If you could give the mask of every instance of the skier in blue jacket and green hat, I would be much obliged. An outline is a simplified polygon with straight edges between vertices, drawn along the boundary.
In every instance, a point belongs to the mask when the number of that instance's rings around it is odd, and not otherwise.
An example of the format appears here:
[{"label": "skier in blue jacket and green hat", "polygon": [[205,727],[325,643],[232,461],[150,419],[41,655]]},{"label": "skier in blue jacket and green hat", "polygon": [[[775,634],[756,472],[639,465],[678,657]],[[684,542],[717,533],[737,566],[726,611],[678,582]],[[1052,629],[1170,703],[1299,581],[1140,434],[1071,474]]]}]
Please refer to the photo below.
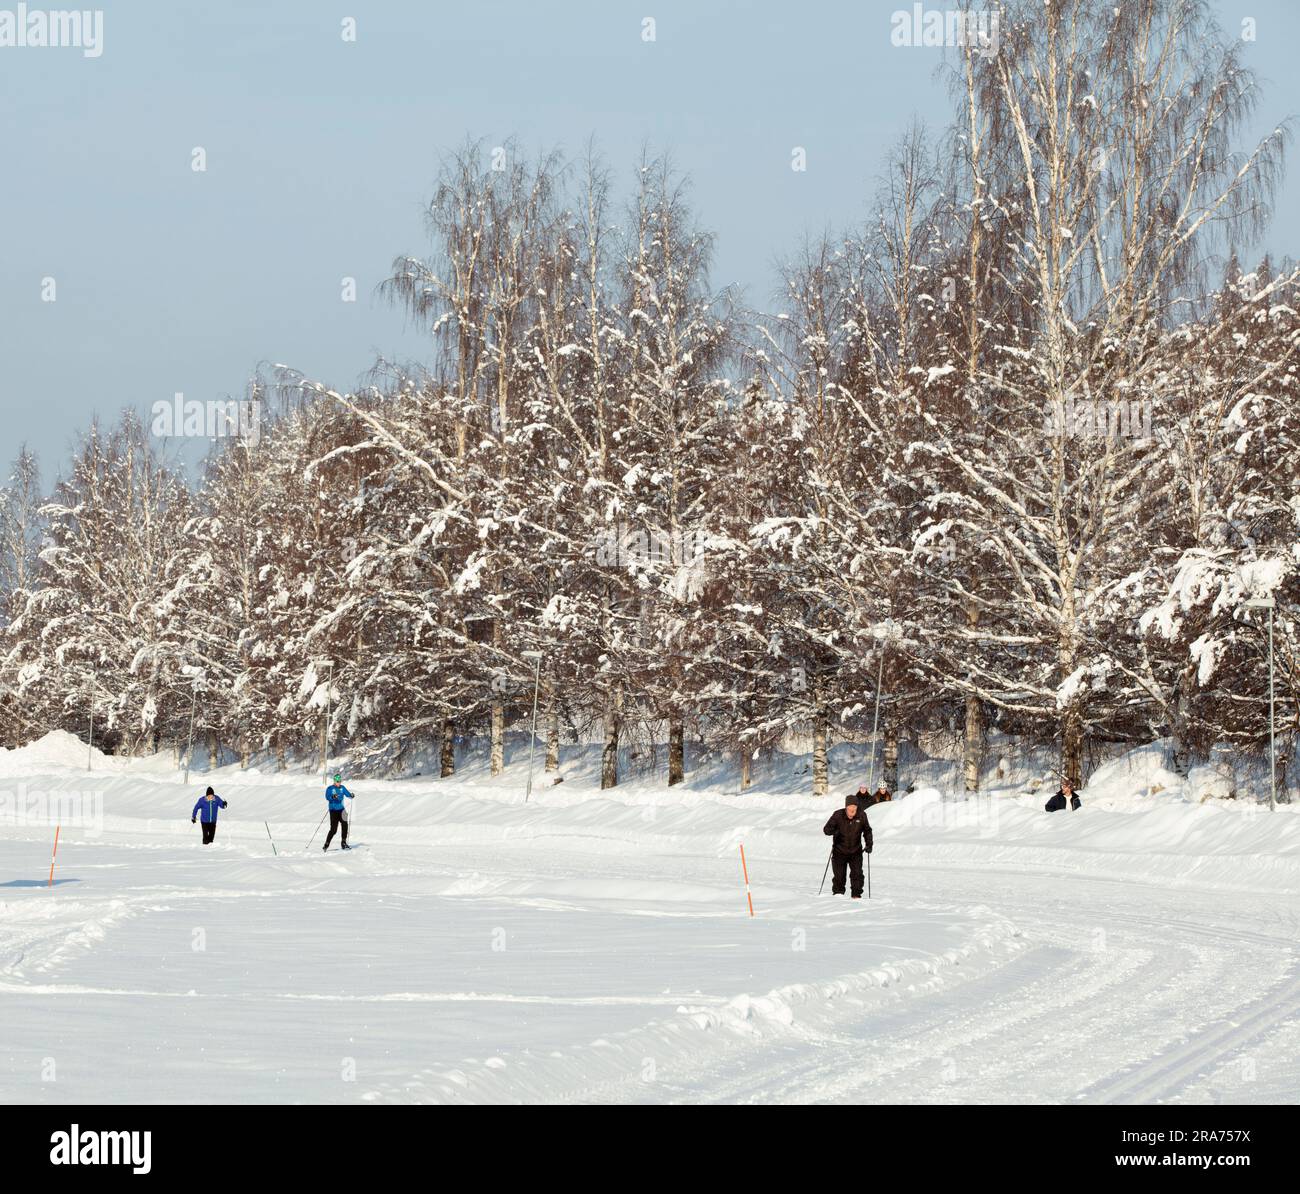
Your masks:
[{"label": "skier in blue jacket and green hat", "polygon": [[342,827],[341,848],[345,850],[351,849],[348,843],[348,824],[349,820],[345,806],[345,799],[354,799],[354,795],[343,786],[341,774],[336,772],[333,783],[325,790],[325,797],[328,803],[330,822],[330,829],[322,849],[327,850],[337,830]]}]

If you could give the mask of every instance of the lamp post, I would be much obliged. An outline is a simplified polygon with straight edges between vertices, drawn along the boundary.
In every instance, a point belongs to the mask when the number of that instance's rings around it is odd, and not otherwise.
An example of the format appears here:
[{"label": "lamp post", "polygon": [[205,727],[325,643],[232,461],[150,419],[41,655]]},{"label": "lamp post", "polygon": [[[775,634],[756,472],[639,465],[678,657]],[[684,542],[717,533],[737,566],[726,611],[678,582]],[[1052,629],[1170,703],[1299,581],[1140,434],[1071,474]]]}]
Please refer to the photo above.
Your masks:
[{"label": "lamp post", "polygon": [[1276,603],[1274,597],[1252,599],[1244,603],[1246,609],[1263,609],[1268,611],[1269,673],[1270,780],[1270,810],[1276,810],[1276,765],[1275,732],[1274,669],[1273,614]]},{"label": "lamp post", "polygon": [[193,734],[196,706],[197,682],[196,678],[192,678],[192,697],[191,716],[189,722],[189,728],[184,783],[188,787],[192,756]]},{"label": "lamp post", "polygon": [[326,661],[329,671],[327,681],[327,700],[325,714],[325,719],[322,731],[322,743],[321,747],[322,765],[322,781],[329,783],[328,767],[329,726],[331,713],[332,683],[333,670],[334,664],[332,660]]},{"label": "lamp post", "polygon": [[532,650],[521,652],[523,658],[533,660],[535,665],[534,694],[530,743],[528,778],[525,799],[527,803],[531,795],[536,737],[538,702],[538,694],[540,682],[540,666],[543,656],[541,651]]},{"label": "lamp post", "polygon": [[894,637],[895,629],[892,620],[887,620],[882,628],[876,627],[875,635],[880,642],[880,652],[872,737],[872,751],[869,767],[868,790],[873,791],[873,783],[881,697],[881,688],[883,680],[883,666],[886,647],[890,638]]},{"label": "lamp post", "polygon": [[94,674],[92,669],[87,678],[89,711],[88,718],[88,744],[87,767],[88,772],[92,771],[93,755],[93,725],[94,703]]},{"label": "lamp post", "polygon": [[[195,717],[197,698],[198,669],[196,667],[195,674],[191,675],[191,682],[192,698],[184,778],[184,784],[188,786],[191,767]],[[197,652],[197,644],[192,641],[188,645],[184,658],[187,663]]]}]

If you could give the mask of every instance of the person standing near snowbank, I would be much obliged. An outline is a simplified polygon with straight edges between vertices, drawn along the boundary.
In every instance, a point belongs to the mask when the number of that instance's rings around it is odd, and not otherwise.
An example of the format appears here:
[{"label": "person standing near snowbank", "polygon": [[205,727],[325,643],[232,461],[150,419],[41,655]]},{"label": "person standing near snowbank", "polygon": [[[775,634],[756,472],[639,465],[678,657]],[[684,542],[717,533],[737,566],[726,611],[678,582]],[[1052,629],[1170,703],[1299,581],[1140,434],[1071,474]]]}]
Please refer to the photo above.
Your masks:
[{"label": "person standing near snowbank", "polygon": [[341,838],[341,848],[345,850],[351,849],[348,843],[348,819],[345,808],[345,799],[354,799],[354,795],[342,785],[341,774],[335,773],[333,783],[325,790],[325,797],[328,803],[330,822],[330,828],[323,847],[326,852],[340,825],[342,829]]},{"label": "person standing near snowbank", "polygon": [[227,808],[229,804],[215,794],[213,787],[208,786],[205,795],[198,800],[192,812],[192,824],[201,817],[202,825],[202,845],[211,844],[215,837],[219,810]]},{"label": "person standing near snowbank", "polygon": [[873,835],[864,810],[858,804],[859,796],[853,795],[846,798],[845,808],[832,814],[824,828],[824,834],[833,837],[831,862],[833,871],[832,894],[844,894],[846,885],[846,870],[851,878],[851,894],[854,899],[861,898],[864,886],[862,852],[871,853],[873,845]]},{"label": "person standing near snowbank", "polygon": [[1045,805],[1045,811],[1050,812],[1066,810],[1067,802],[1072,812],[1081,808],[1081,801],[1070,778],[1063,778],[1062,787]]},{"label": "person standing near snowbank", "polygon": [[878,787],[876,791],[865,803],[865,807],[869,807],[873,805],[885,802],[892,802],[892,795],[886,786],[882,783]]}]

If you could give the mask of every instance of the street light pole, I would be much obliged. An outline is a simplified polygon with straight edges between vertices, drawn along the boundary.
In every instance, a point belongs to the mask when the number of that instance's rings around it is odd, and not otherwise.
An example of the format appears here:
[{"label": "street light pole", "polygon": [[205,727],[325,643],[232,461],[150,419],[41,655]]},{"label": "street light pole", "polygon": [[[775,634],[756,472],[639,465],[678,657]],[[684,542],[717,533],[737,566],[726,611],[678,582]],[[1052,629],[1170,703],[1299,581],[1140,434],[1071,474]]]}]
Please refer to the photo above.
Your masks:
[{"label": "street light pole", "polygon": [[93,749],[93,722],[94,700],[94,688],[93,669],[88,675],[89,720],[88,729],[88,745],[87,768],[88,772],[92,771]]},{"label": "street light pole", "polygon": [[527,803],[531,796],[537,723],[538,697],[540,682],[540,664],[543,658],[541,651],[522,651],[523,658],[532,659],[535,664],[534,698],[532,714],[532,726],[530,744],[528,778],[525,799]]},{"label": "street light pole", "polygon": [[869,792],[874,792],[873,783],[882,688],[883,676],[883,666],[888,640],[893,636],[894,628],[892,621],[886,621],[884,631],[880,636],[880,653],[872,738],[872,751],[869,765],[868,786]]},{"label": "street light pole", "polygon": [[326,713],[322,736],[322,780],[328,783],[328,760],[329,730],[331,711],[333,660],[328,660],[327,664],[329,671],[327,679],[327,696]]},{"label": "street light pole", "polygon": [[883,668],[886,640],[881,641],[874,719],[872,737],[872,749],[870,761],[867,787],[869,792],[874,792],[873,783],[875,759],[876,755],[882,681],[883,677]]},{"label": "street light pole", "polygon": [[1275,733],[1275,677],[1274,654],[1274,605],[1270,603],[1268,614],[1269,646],[1269,703],[1270,745],[1270,810],[1276,810],[1276,756]]},{"label": "street light pole", "polygon": [[192,677],[192,702],[187,751],[184,784],[188,786],[192,757],[193,733],[196,707],[197,679]]},{"label": "street light pole", "polygon": [[1244,603],[1247,609],[1264,609],[1268,610],[1269,676],[1270,779],[1270,811],[1276,811],[1276,758],[1275,735],[1275,694],[1273,614],[1276,603],[1275,599],[1270,597],[1251,600]]}]

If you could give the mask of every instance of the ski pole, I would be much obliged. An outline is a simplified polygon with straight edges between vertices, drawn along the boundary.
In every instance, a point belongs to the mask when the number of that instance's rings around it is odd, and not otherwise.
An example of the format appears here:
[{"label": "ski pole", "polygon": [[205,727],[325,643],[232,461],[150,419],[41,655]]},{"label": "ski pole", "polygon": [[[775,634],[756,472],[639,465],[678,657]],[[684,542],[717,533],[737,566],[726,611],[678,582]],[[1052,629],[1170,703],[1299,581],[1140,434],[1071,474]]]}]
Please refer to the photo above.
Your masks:
[{"label": "ski pole", "polygon": [[264,825],[266,828],[268,834],[268,838],[271,842],[273,850],[273,855],[278,856],[278,851],[275,846],[273,838],[269,829],[269,824],[264,820]]},{"label": "ski pole", "polygon": [[830,854],[828,854],[828,859],[819,890],[819,895],[823,893],[826,876],[829,871],[834,848],[832,847]]},{"label": "ski pole", "polygon": [[870,862],[871,852],[867,850],[867,872],[868,894],[868,898],[871,899],[871,866]]},{"label": "ski pole", "polygon": [[315,837],[328,815],[328,808],[322,817],[311,837],[304,849],[309,849]]}]

